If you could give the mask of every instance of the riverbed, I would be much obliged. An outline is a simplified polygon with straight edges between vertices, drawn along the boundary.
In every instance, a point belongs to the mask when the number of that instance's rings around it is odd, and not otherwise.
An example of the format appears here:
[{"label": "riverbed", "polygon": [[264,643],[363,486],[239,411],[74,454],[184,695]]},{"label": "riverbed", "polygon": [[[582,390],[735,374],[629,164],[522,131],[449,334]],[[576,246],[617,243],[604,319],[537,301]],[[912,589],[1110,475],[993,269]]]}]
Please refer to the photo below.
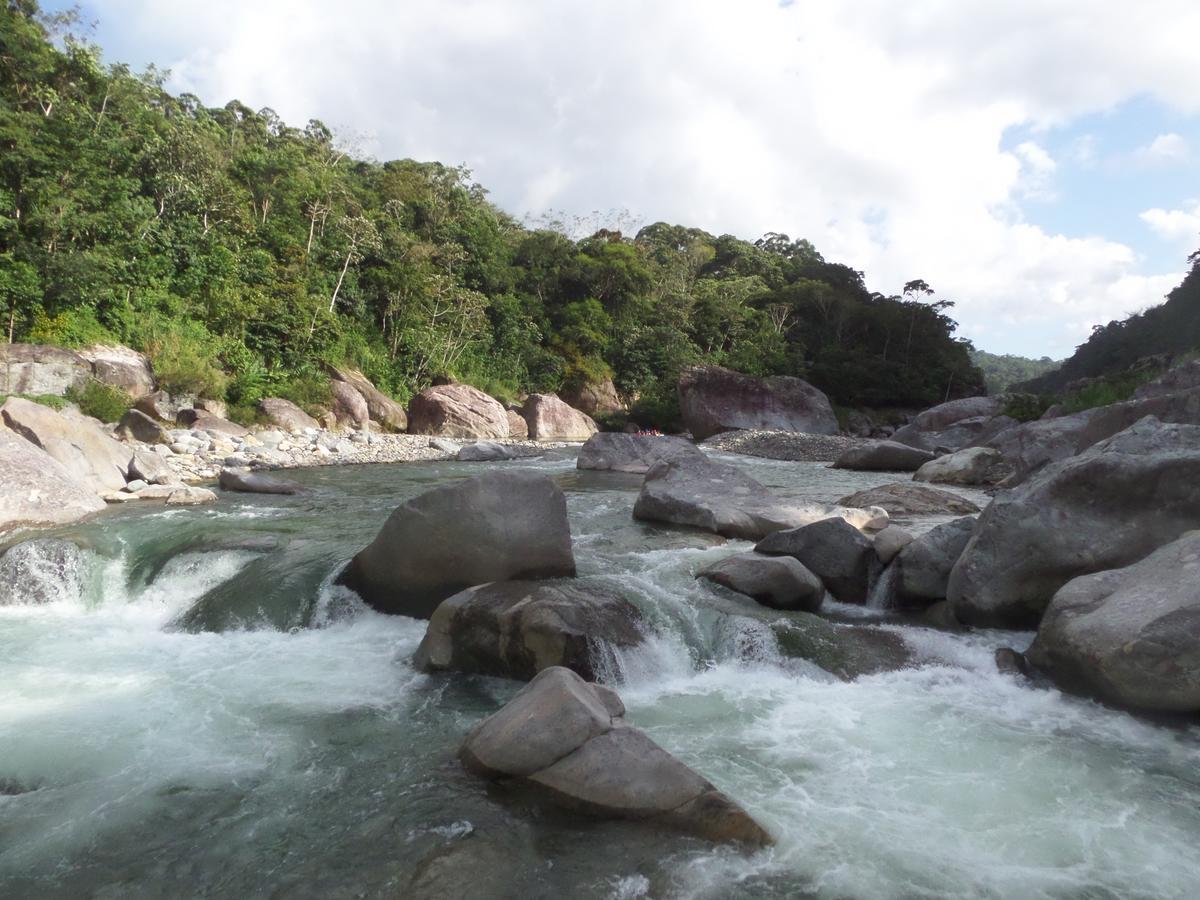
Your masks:
[{"label": "riverbed", "polygon": [[[751,545],[630,519],[640,477],[575,471],[573,452],[557,450],[543,458],[496,464],[435,463],[320,468],[288,472],[310,490],[296,497],[229,495],[207,508],[122,507],[85,524],[36,535],[68,538],[86,550],[71,571],[33,568],[27,588],[52,593],[49,604],[0,606],[0,898],[346,897],[702,898],[1191,898],[1200,880],[1200,728],[1156,724],[996,672],[994,648],[1027,645],[1033,635],[1007,632],[944,633],[859,609],[859,619],[900,633],[915,657],[910,667],[845,682],[780,651],[766,610],[693,576],[701,567]],[[331,580],[400,502],[434,485],[485,471],[495,464],[547,472],[566,490],[580,578],[620,590],[641,609],[655,631],[642,649],[607,660],[606,673],[628,707],[628,719],[744,805],[778,840],[773,848],[751,853],[628,823],[591,821],[512,803],[462,771],[454,757],[464,734],[521,687],[500,678],[419,675],[409,663],[426,623],[373,613]],[[807,463],[724,456],[785,496],[827,501],[894,479]],[[904,523],[923,531],[944,518]]]}]

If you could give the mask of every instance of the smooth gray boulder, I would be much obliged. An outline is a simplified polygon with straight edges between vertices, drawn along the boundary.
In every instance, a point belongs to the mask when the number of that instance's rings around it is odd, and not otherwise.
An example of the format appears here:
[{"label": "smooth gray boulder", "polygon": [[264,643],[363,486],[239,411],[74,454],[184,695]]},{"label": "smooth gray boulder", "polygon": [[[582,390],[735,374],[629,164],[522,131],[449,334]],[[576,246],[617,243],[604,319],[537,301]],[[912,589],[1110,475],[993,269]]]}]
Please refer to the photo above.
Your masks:
[{"label": "smooth gray boulder", "polygon": [[781,655],[811,662],[837,678],[850,681],[862,676],[900,670],[912,662],[913,654],[899,633],[874,626],[834,622],[809,613],[793,612],[772,622],[771,627]]},{"label": "smooth gray boulder", "polygon": [[1125,566],[1200,525],[1200,426],[1164,424],[1151,417],[1075,456],[1050,465],[1018,487],[998,495],[980,517],[976,531],[952,573],[947,596],[959,620],[967,624],[1006,627],[1035,627],[1056,591],[1077,576]]},{"label": "smooth gray boulder", "polygon": [[969,447],[932,460],[919,467],[913,476],[915,481],[964,485],[981,485],[991,483],[996,480],[991,475],[1003,458],[1001,452],[991,447]]},{"label": "smooth gray boulder", "polygon": [[360,429],[367,427],[370,417],[368,405],[362,394],[350,383],[335,379],[330,382],[330,390],[332,398],[332,412],[339,426]]},{"label": "smooth gray boulder", "polygon": [[143,354],[122,345],[95,345],[80,352],[80,356],[91,364],[93,379],[122,391],[132,399],[137,399],[155,391],[156,383],[149,359]]},{"label": "smooth gray boulder", "polygon": [[871,583],[882,568],[871,540],[859,530],[840,518],[830,518],[795,529],[777,531],[766,536],[756,545],[755,550],[762,554],[791,556],[817,576],[836,599],[846,603],[866,603]]},{"label": "smooth gray boulder", "polygon": [[354,557],[337,580],[356,591],[370,605],[383,612],[428,619],[442,601],[466,588],[490,582],[575,575],[575,566],[564,493],[549,477],[526,470],[495,471],[431,490],[400,505],[387,520],[375,540]]},{"label": "smooth gray boulder", "polygon": [[678,385],[680,408],[684,424],[698,442],[723,431],[751,429],[800,432],[829,435],[838,433],[838,424],[828,397],[819,390],[801,379],[787,376],[757,377],[746,375],[717,366],[705,365],[687,368],[682,372]]},{"label": "smooth gray boulder", "polygon": [[118,424],[117,432],[118,436],[150,444],[170,444],[170,438],[167,432],[157,421],[138,409],[131,408],[123,414]]},{"label": "smooth gray boulder", "polygon": [[897,430],[892,436],[893,441],[930,451],[942,448],[951,451],[955,451],[977,440],[988,429],[992,419],[1000,413],[1003,404],[996,398],[988,397],[970,397],[947,402],[926,410],[915,417],[912,422]]},{"label": "smooth gray boulder", "polygon": [[698,573],[697,577],[713,581],[746,596],[767,607],[787,610],[818,611],[824,599],[825,588],[821,580],[796,559],[786,556],[771,556],[754,552],[748,552],[729,557],[710,566]]},{"label": "smooth gray boulder", "polygon": [[127,477],[129,481],[140,480],[152,485],[166,485],[176,483],[180,481],[164,458],[158,454],[139,449],[135,450],[127,471]]},{"label": "smooth gray boulder", "polygon": [[888,565],[902,549],[912,542],[916,538],[911,533],[895,525],[890,525],[874,536],[873,545],[877,555],[884,566]]},{"label": "smooth gray boulder", "polygon": [[1056,593],[1043,616],[1036,637],[1026,656],[1029,663],[1067,690],[1135,710],[1180,713],[1200,713],[1200,531],[1190,531],[1131,566],[1074,578]]},{"label": "smooth gray boulder", "polygon": [[511,432],[508,412],[501,403],[478,389],[462,384],[450,384],[430,387],[420,392],[411,399],[407,411],[409,433],[456,438],[483,439],[508,438]]},{"label": "smooth gray boulder", "polygon": [[976,523],[973,517],[967,516],[938,526],[917,538],[902,549],[891,565],[899,567],[899,578],[894,581],[897,601],[904,606],[927,606],[946,598],[950,574],[972,536]]},{"label": "smooth gray boulder", "polygon": [[403,406],[381,391],[360,371],[353,369],[335,369],[330,370],[335,381],[344,382],[354,389],[364,400],[370,420],[378,424],[383,431],[401,433],[406,432],[408,424],[406,411]]},{"label": "smooth gray boulder", "polygon": [[566,668],[554,667],[543,670],[503,708],[479,724],[466,738],[459,755],[465,767],[476,775],[528,788],[536,796],[571,810],[599,817],[637,820],[721,842],[730,841],[760,846],[772,844],[772,838],[739,805],[623,719],[624,708],[618,696],[609,689],[585,681]]},{"label": "smooth gray boulder", "polygon": [[69,524],[105,508],[105,504],[92,489],[41,448],[5,428],[0,427],[0,535],[19,528]]},{"label": "smooth gray boulder", "polygon": [[421,671],[430,672],[451,670],[524,680],[532,679],[540,670],[561,665],[591,681],[600,674],[608,652],[636,646],[643,641],[643,620],[638,609],[613,590],[564,582],[508,581],[472,587],[443,601],[432,614],[427,630],[414,658],[414,666]]},{"label": "smooth gray boulder", "polygon": [[849,448],[841,454],[833,464],[833,468],[863,471],[903,471],[912,472],[934,459],[934,452],[894,441],[884,440],[877,440]]},{"label": "smooth gray boulder", "polygon": [[9,397],[0,408],[0,420],[13,432],[44,450],[69,472],[72,480],[81,483],[93,492],[120,490],[126,484],[126,474],[133,455],[132,448],[114,439],[92,420],[65,416],[50,408],[18,397]]},{"label": "smooth gray boulder", "polygon": [[226,467],[221,470],[218,477],[219,487],[229,491],[249,493],[290,495],[303,492],[304,488],[297,482],[271,475],[255,472],[247,468]]},{"label": "smooth gray boulder", "polygon": [[846,520],[858,528],[883,528],[887,522],[887,513],[881,509],[854,509],[801,501],[781,501],[771,491],[736,467],[703,459],[672,458],[655,463],[647,473],[633,511],[634,518],[645,521],[657,521],[702,528],[727,537],[754,540],[778,530],[792,528],[833,517]]},{"label": "smooth gray boulder", "polygon": [[596,423],[589,416],[565,403],[556,394],[530,394],[521,409],[521,414],[527,425],[528,439],[539,441],[585,441],[597,432]]},{"label": "smooth gray boulder", "polygon": [[0,395],[26,394],[35,396],[42,395],[61,396],[71,389],[84,387],[92,376],[91,364],[75,351],[45,345],[0,343]]},{"label": "smooth gray boulder", "polygon": [[601,432],[591,436],[582,447],[577,458],[577,468],[583,470],[597,470],[644,474],[658,461],[668,459],[703,459],[703,453],[692,443],[680,437]]},{"label": "smooth gray boulder", "polygon": [[966,515],[979,512],[979,508],[974,502],[950,492],[911,482],[899,482],[864,490],[840,499],[839,505],[854,507],[881,507],[891,516],[938,515]]},{"label": "smooth gray boulder", "polygon": [[266,397],[259,400],[257,406],[258,412],[273,425],[290,432],[301,432],[307,429],[319,429],[319,423],[298,406],[290,401],[280,398]]},{"label": "smooth gray boulder", "polygon": [[179,410],[176,415],[176,423],[192,430],[205,431],[212,434],[239,437],[243,437],[249,434],[249,430],[242,426],[207,411],[194,408]]},{"label": "smooth gray boulder", "polygon": [[457,461],[499,461],[510,460],[516,457],[516,453],[508,446],[489,441],[477,441],[459,448],[455,457]]}]

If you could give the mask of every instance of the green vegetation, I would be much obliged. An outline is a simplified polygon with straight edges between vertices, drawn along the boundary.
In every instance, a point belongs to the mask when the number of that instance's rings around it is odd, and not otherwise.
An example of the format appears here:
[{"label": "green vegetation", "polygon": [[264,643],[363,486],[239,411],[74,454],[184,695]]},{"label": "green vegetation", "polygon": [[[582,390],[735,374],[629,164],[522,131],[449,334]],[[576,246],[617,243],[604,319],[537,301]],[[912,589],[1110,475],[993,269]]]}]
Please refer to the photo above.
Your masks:
[{"label": "green vegetation", "polygon": [[897,297],[870,292],[858,270],[825,260],[809,242],[774,233],[753,242],[676,225],[653,223],[633,236],[602,229],[578,241],[552,228],[527,229],[493,205],[466,169],[402,159],[380,163],[352,157],[319,120],[294,128],[269,109],[255,111],[237,101],[209,109],[193,96],[166,93],[161,72],[102,65],[98,49],[72,34],[70,18],[45,16],[33,0],[9,0],[0,10],[0,312],[6,338],[77,346],[100,340],[124,342],[149,354],[166,389],[225,398],[243,417],[264,394],[282,394],[309,408],[319,404],[327,365],[354,365],[402,401],[440,375],[452,375],[504,398],[611,377],[642,425],[677,426],[675,385],[681,366],[708,361],[754,374],[793,374],[808,378],[844,407],[920,407],[982,391],[983,381],[947,310],[924,281],[911,281]]},{"label": "green vegetation", "polygon": [[1053,403],[1052,398],[1039,395],[1019,393],[1007,395],[1001,413],[1020,422],[1027,422],[1039,419]]},{"label": "green vegetation", "polygon": [[122,391],[91,378],[82,388],[72,389],[67,392],[66,399],[77,404],[81,412],[106,423],[115,423],[130,407],[129,397]]},{"label": "green vegetation", "polygon": [[62,410],[69,402],[67,398],[55,395],[43,395],[21,394],[5,395],[0,393],[0,406],[11,396],[17,397],[21,399],[29,400],[56,410]]},{"label": "green vegetation", "polygon": [[1013,385],[1025,382],[1058,368],[1061,362],[1045,357],[1034,359],[1007,354],[999,355],[980,350],[973,350],[970,355],[972,361],[983,373],[988,394],[992,396],[1003,394]]}]

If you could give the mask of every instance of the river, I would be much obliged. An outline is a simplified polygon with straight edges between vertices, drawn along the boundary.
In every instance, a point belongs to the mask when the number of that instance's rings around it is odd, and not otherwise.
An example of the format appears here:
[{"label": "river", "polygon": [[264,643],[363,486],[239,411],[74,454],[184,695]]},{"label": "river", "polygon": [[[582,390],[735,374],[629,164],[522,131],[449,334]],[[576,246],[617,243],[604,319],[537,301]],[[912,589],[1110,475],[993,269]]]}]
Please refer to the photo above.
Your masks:
[{"label": "river", "polygon": [[[597,822],[507,803],[458,767],[454,756],[467,729],[509,699],[521,685],[496,678],[419,675],[409,664],[425,623],[373,613],[330,581],[342,563],[370,540],[396,504],[435,484],[485,471],[488,465],[451,463],[321,468],[288,473],[311,489],[297,497],[226,495],[211,508],[113,508],[87,524],[36,535],[67,538],[85,549],[65,570],[31,557],[15,592],[51,592],[49,604],[0,606],[0,898],[352,897],[677,898],[1194,898],[1200,883],[1200,729],[1156,724],[998,674],[991,657],[998,645],[1026,646],[1032,635],[994,632],[954,635],[881,619],[880,626],[902,633],[918,664],[846,683],[780,651],[769,624],[772,614],[693,576],[703,565],[750,545],[631,520],[639,477],[576,471],[570,451],[543,459],[498,464],[543,470],[565,489],[581,578],[617,587],[640,607],[656,632],[644,647],[608,665],[631,721],[740,802],[778,839],[775,848],[749,853],[628,823]],[[814,465],[724,456],[785,495],[828,501],[890,478]]]}]

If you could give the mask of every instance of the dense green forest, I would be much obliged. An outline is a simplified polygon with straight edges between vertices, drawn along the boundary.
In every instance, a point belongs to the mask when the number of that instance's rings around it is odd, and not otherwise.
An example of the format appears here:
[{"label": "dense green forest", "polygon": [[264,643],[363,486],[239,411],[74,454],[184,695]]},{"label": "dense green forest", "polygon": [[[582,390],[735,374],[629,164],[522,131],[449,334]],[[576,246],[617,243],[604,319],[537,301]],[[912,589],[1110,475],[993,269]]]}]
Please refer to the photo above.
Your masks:
[{"label": "dense green forest", "polygon": [[1110,379],[1132,390],[1138,381],[1152,377],[1173,359],[1200,351],[1200,250],[1188,257],[1189,271],[1182,282],[1168,294],[1164,303],[1124,319],[1096,326],[1091,335],[1059,368],[1019,385],[1020,390],[1040,394],[1060,394],[1070,383],[1085,379]]},{"label": "dense green forest", "polygon": [[942,301],[919,279],[893,297],[867,290],[861,271],[826,261],[809,242],[771,233],[754,242],[661,222],[631,235],[605,229],[578,240],[552,228],[528,228],[495,206],[465,168],[406,160],[377,162],[348,155],[321,121],[294,128],[269,109],[254,110],[238,101],[210,109],[194,96],[167,93],[162,72],[102,64],[99,50],[80,36],[68,17],[48,17],[33,0],[7,0],[0,13],[0,307],[6,340],[78,345],[99,341],[121,341],[149,353],[166,388],[224,396],[242,412],[267,393],[312,404],[326,391],[323,364],[354,364],[401,400],[439,376],[452,376],[504,397],[611,377],[644,422],[670,423],[678,371],[686,364],[705,360],[754,374],[794,374],[810,379],[842,406],[923,406],[983,391],[983,380]]},{"label": "dense green forest", "polygon": [[1044,356],[1039,359],[1035,359],[1007,354],[999,355],[980,350],[973,350],[970,355],[972,361],[983,373],[988,394],[994,396],[1006,392],[1011,386],[1040,376],[1057,368],[1062,363]]}]

